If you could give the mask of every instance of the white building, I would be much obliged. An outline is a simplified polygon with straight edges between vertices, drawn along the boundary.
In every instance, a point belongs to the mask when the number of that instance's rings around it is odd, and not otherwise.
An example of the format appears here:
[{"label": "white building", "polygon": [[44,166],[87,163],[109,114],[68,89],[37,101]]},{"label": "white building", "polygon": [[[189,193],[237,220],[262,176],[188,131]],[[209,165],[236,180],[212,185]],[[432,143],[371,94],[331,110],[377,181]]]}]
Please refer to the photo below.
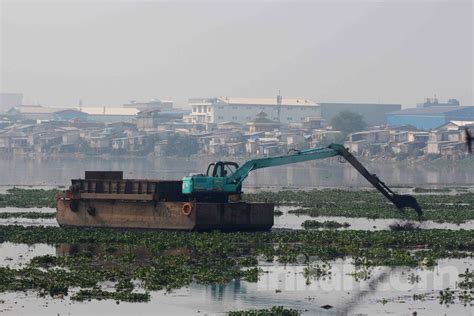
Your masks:
[{"label": "white building", "polygon": [[184,119],[191,123],[211,123],[216,124],[229,121],[244,124],[253,119],[261,112],[265,112],[270,120],[279,121],[284,124],[304,122],[310,117],[320,117],[320,106],[314,102],[307,99],[291,99],[279,97],[273,98],[237,98],[219,97],[221,98],[195,99],[190,99],[189,104],[192,108],[192,113]]}]

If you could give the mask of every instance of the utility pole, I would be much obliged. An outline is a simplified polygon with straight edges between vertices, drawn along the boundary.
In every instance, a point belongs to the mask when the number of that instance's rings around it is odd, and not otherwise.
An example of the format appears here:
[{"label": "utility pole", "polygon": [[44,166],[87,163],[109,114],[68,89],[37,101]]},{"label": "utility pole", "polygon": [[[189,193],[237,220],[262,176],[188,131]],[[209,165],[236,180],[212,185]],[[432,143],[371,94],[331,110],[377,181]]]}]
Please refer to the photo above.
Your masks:
[{"label": "utility pole", "polygon": [[278,117],[278,121],[281,125],[281,109],[282,101],[282,97],[280,93],[280,89],[278,92],[277,101],[277,107]]}]

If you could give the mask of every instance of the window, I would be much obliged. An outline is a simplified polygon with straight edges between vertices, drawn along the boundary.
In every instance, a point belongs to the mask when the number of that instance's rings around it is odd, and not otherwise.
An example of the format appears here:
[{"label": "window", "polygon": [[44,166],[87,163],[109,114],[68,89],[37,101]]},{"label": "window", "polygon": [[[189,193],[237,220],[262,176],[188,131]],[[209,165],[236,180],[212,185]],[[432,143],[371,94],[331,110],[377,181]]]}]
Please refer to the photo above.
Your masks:
[{"label": "window", "polygon": [[233,106],[232,109],[237,110],[239,108],[237,106]]},{"label": "window", "polygon": [[218,116],[218,119],[223,119],[223,116]]},{"label": "window", "polygon": [[251,116],[247,116],[246,119],[247,120],[251,120]]},{"label": "window", "polygon": [[237,120],[237,116],[233,116],[232,119],[233,120]]},{"label": "window", "polygon": [[197,112],[197,108],[195,107],[193,107],[193,112]]},{"label": "window", "polygon": [[202,113],[202,106],[198,106],[198,113]]},{"label": "window", "polygon": [[293,120],[292,117],[287,117],[287,118],[288,121],[292,121]]},{"label": "window", "polygon": [[222,109],[221,110],[225,108],[223,106],[219,106],[218,109]]},{"label": "window", "polygon": [[251,109],[251,106],[248,106],[246,107],[248,111],[249,110]]}]

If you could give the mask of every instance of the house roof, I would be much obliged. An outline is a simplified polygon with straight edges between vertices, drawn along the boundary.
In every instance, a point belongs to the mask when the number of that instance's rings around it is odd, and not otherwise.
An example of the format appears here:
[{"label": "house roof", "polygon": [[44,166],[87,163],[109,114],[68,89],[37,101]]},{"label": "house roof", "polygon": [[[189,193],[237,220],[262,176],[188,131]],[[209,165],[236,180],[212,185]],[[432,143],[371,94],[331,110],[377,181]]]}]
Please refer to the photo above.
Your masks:
[{"label": "house roof", "polygon": [[227,122],[223,122],[216,124],[219,126],[235,126],[239,127],[242,125],[236,122],[230,121],[225,121]]},{"label": "house roof", "polygon": [[112,107],[81,107],[80,109],[81,111],[90,115],[108,115],[129,116],[134,116],[140,111],[134,108]]},{"label": "house roof", "polygon": [[469,108],[473,108],[470,106],[434,106],[436,107],[420,108],[414,108],[406,109],[399,111],[391,112],[388,114],[393,115],[441,115],[447,113],[453,112],[466,109]]},{"label": "house roof", "polygon": [[[227,104],[238,105],[272,105],[277,106],[277,98],[237,98],[221,97],[217,99],[222,102]],[[310,100],[306,99],[282,98],[281,105],[284,106],[317,106],[319,105]]]},{"label": "house roof", "polygon": [[13,111],[24,114],[50,114],[63,111],[68,110],[67,108],[44,107],[40,106],[18,106],[10,109],[8,112]]}]

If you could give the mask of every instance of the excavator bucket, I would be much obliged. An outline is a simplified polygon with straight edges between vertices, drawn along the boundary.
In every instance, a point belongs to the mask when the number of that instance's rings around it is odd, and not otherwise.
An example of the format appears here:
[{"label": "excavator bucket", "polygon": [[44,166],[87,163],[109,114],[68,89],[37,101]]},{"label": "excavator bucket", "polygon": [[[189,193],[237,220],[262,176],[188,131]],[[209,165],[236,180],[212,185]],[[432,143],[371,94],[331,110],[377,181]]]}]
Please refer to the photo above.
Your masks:
[{"label": "excavator bucket", "polygon": [[405,208],[413,208],[419,217],[423,215],[423,214],[422,210],[416,198],[410,195],[405,195],[393,194],[392,198],[394,203],[396,207],[402,210]]}]

